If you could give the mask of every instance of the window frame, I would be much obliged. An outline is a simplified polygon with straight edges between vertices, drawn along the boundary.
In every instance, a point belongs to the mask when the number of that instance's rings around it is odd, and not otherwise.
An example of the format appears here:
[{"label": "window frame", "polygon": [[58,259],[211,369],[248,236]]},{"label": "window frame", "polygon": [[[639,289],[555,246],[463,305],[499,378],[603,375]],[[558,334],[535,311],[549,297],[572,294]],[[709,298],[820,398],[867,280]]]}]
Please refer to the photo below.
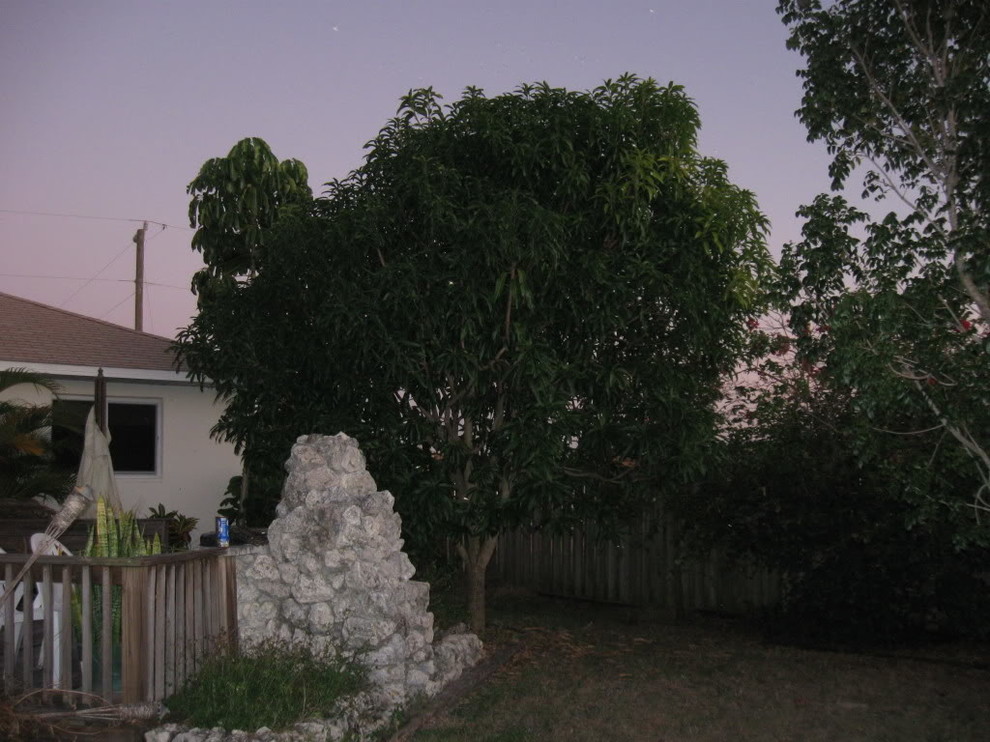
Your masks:
[{"label": "window frame", "polygon": [[[146,478],[144,479],[161,478],[163,466],[163,399],[154,397],[133,397],[107,396],[108,415],[110,406],[116,404],[139,405],[151,406],[155,408],[154,455],[154,470],[119,470],[114,464],[114,476],[129,479]],[[84,402],[92,405],[96,403],[91,396],[75,394],[60,394],[57,399],[53,400],[53,405],[60,401],[71,402]]]}]

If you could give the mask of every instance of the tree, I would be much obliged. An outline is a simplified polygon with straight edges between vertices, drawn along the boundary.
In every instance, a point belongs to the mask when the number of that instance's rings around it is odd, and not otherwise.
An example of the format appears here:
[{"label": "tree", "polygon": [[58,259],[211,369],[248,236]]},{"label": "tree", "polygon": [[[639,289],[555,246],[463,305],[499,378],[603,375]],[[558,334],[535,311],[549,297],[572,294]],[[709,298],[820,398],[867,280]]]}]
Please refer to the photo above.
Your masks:
[{"label": "tree", "polygon": [[[193,276],[192,289],[198,296],[197,305],[204,311],[214,301],[222,306],[226,294],[244,277],[253,275],[264,264],[267,235],[280,217],[299,209],[306,209],[312,198],[306,166],[296,158],[279,162],[264,139],[249,137],[236,143],[227,156],[208,160],[187,188],[191,198],[189,209],[190,226],[197,229],[192,241],[193,249],[202,253],[205,266]],[[244,466],[240,480],[241,488],[237,510],[244,517],[253,479],[249,467]]]},{"label": "tree", "polygon": [[[0,499],[27,499],[43,493],[59,497],[67,493],[73,481],[73,474],[54,469],[51,451],[52,406],[27,404],[9,398],[0,400]],[[24,369],[12,368],[0,371],[0,395],[20,385],[27,385],[54,393],[59,391],[59,385],[48,377]]]},{"label": "tree", "polygon": [[250,137],[237,142],[226,157],[209,159],[186,189],[192,196],[189,209],[190,226],[197,229],[192,241],[193,249],[202,253],[205,267],[195,275],[193,289],[202,294],[208,287],[227,282],[256,271],[264,261],[265,234],[288,208],[307,204],[312,197],[306,167],[295,158],[279,162],[264,139]]},{"label": "tree", "polygon": [[407,538],[416,545],[454,536],[466,569],[472,627],[484,628],[484,576],[500,530],[522,523],[539,524],[591,515],[605,522],[698,476],[713,438],[719,376],[733,366],[745,316],[760,302],[759,283],[770,265],[764,242],[765,221],[750,194],[729,183],[724,163],[696,154],[698,115],[682,88],[626,76],[588,92],[570,92],[540,83],[492,98],[470,87],[459,101],[444,108],[432,89],[409,92],[394,119],[369,144],[365,164],[318,199],[311,214],[279,220],[264,265],[182,333],[178,353],[194,374],[212,379],[228,404],[216,432],[271,463],[284,461],[291,441],[300,433],[346,431],[360,440],[377,479],[396,492]]},{"label": "tree", "polygon": [[[782,577],[781,602],[765,618],[774,637],[804,644],[885,644],[916,640],[933,632],[951,635],[985,636],[990,594],[978,576],[987,569],[986,539],[966,508],[945,507],[939,500],[958,500],[956,493],[970,491],[973,479],[963,448],[944,444],[934,448],[928,435],[894,435],[890,431],[929,428],[930,412],[923,404],[902,404],[870,418],[863,414],[862,392],[796,350],[798,338],[788,331],[786,316],[751,323],[752,358],[728,393],[727,422],[723,430],[725,456],[693,497],[677,503],[696,545],[769,568]],[[830,335],[832,327],[820,327],[817,335]]]},{"label": "tree", "polygon": [[[783,0],[777,8],[791,31],[789,46],[805,55],[804,96],[798,114],[813,140],[824,140],[832,157],[833,188],[840,191],[853,173],[864,172],[864,195],[880,200],[893,196],[900,209],[876,221],[838,196],[822,196],[800,212],[807,220],[802,243],[786,247],[781,260],[782,300],[790,304],[799,350],[855,391],[855,407],[878,428],[926,436],[933,451],[946,435],[961,445],[975,466],[970,503],[978,513],[988,510],[990,417],[985,332],[990,326],[990,244],[987,173],[990,169],[990,6],[981,0],[840,0],[824,5],[816,0]],[[917,428],[900,427],[908,419],[925,422]],[[958,506],[958,498],[949,496],[944,504]],[[829,326],[825,335],[813,330]]]}]

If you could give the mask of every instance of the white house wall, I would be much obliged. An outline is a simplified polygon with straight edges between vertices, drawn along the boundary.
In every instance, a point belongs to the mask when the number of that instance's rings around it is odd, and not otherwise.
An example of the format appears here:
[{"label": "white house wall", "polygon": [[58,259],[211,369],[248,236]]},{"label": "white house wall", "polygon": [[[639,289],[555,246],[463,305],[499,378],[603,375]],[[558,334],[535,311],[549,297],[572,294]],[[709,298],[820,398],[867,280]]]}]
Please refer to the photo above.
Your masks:
[{"label": "white house wall", "polygon": [[[110,379],[107,383],[107,399],[112,402],[156,402],[159,406],[159,470],[155,475],[123,473],[116,476],[123,506],[137,512],[140,517],[146,517],[150,508],[162,503],[166,508],[199,519],[198,529],[193,538],[196,545],[201,532],[213,530],[216,511],[230,478],[240,473],[240,461],[231,444],[217,442],[210,437],[210,431],[223,410],[213,402],[213,394],[210,390],[200,391],[198,387],[184,384],[147,384]],[[62,399],[92,399],[94,386],[92,380],[59,379]],[[4,397],[36,403],[47,403],[51,397],[24,385],[9,389]]]}]

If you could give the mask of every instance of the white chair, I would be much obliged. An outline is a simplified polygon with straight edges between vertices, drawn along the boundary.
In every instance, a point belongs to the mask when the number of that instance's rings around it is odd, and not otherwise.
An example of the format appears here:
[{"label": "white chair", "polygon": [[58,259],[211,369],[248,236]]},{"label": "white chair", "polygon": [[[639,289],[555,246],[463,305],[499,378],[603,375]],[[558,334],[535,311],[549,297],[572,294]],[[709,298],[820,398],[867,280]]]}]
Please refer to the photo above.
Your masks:
[{"label": "white chair", "polygon": [[[51,590],[53,621],[52,633],[53,639],[53,686],[57,688],[62,687],[61,679],[61,620],[63,600],[63,584],[53,582]],[[42,555],[63,556],[71,556],[72,552],[56,539],[50,538],[44,533],[34,533],[30,539],[31,552]],[[39,589],[34,612],[35,618],[43,617],[45,609],[43,595]],[[37,663],[39,667],[43,664],[45,643],[43,639]]]},{"label": "white chair", "polygon": [[[24,617],[22,608],[24,592],[23,582],[19,582],[13,588],[14,592],[10,600],[14,606],[13,618],[14,642],[14,649],[15,655],[20,651]],[[33,616],[37,618],[42,607],[42,599],[40,594],[35,597],[32,607]],[[5,619],[7,612],[6,603],[0,609],[0,628],[5,628]],[[4,580],[0,580],[0,595],[6,596],[6,584]],[[0,554],[6,553],[4,549],[0,548]]]}]

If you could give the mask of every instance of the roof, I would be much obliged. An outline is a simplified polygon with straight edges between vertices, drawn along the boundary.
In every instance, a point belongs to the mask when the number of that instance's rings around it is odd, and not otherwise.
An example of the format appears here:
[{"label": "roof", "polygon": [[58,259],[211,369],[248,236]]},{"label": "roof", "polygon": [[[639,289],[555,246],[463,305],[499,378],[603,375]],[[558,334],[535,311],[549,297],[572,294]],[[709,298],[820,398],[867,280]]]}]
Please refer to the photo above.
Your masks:
[{"label": "roof", "polygon": [[176,372],[174,358],[170,348],[172,340],[159,336],[134,330],[0,292],[0,360],[11,363],[48,366],[76,366]]}]

